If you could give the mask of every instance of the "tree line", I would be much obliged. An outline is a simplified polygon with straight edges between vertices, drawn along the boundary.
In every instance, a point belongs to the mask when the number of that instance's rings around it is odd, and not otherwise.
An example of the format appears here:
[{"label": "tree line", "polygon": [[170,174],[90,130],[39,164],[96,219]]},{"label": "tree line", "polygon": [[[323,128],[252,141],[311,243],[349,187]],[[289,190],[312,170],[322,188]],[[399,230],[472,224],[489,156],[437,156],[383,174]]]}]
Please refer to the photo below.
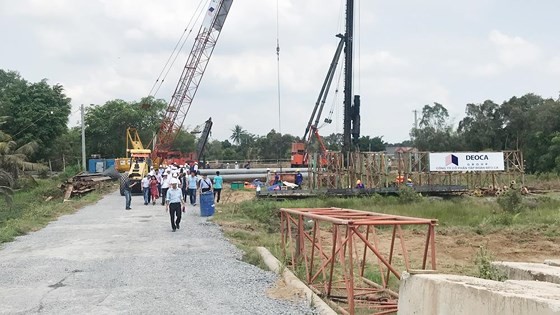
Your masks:
[{"label": "tree line", "polygon": [[442,152],[447,151],[490,151],[519,150],[523,152],[525,170],[530,173],[560,172],[560,99],[546,98],[531,93],[520,97],[513,97],[499,104],[489,100],[477,104],[471,103],[466,105],[464,118],[455,126],[451,123],[448,111],[442,104],[425,105],[417,128],[412,128],[410,135],[416,148],[422,151]]},{"label": "tree line", "polygon": [[[489,100],[476,104],[466,104],[465,117],[455,126],[450,120],[449,113],[443,104],[424,105],[417,129],[411,128],[410,139],[397,144],[390,144],[384,141],[382,136],[361,136],[358,145],[360,151],[384,151],[388,145],[414,146],[422,151],[483,151],[520,150],[524,153],[527,172],[560,172],[560,99],[546,99],[534,94],[527,94],[520,97],[513,97],[499,104]],[[81,154],[81,127],[68,127],[68,121],[72,110],[70,98],[66,96],[62,84],[50,85],[46,79],[33,83],[22,78],[17,72],[0,70],[0,114],[4,123],[0,125],[1,143],[9,141],[12,154],[20,147],[26,147],[25,161],[47,165],[50,160],[53,169],[61,169],[63,158],[69,163],[79,162]],[[91,104],[87,106],[85,115],[86,149],[88,155],[97,154],[107,158],[122,157],[126,155],[126,128],[131,127],[137,128],[146,147],[150,146],[164,116],[167,102],[161,99],[144,98],[137,101],[109,100],[102,104]],[[302,139],[290,134],[281,134],[273,129],[265,135],[255,135],[237,124],[231,128],[231,136],[225,140],[209,140],[204,156],[206,160],[250,161],[259,160],[290,160],[291,144]],[[171,149],[187,152],[194,152],[204,121],[193,123],[187,124],[179,132]],[[328,150],[340,150],[342,146],[342,134],[332,134],[321,137]],[[319,146],[314,139],[310,146],[316,150]],[[0,162],[7,159],[3,150],[0,154]]]}]

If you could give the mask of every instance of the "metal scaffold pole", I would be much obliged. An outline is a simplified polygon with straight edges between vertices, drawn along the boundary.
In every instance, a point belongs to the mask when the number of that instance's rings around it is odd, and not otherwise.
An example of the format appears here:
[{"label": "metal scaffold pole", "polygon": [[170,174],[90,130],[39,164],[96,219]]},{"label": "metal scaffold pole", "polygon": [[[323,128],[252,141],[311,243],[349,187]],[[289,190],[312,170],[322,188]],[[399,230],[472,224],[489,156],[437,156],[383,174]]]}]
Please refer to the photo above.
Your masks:
[{"label": "metal scaffold pole", "polygon": [[84,119],[85,115],[84,105],[82,104],[81,104],[81,126],[82,150],[82,170],[85,171],[87,170],[86,163],[86,158],[85,139],[85,123]]}]

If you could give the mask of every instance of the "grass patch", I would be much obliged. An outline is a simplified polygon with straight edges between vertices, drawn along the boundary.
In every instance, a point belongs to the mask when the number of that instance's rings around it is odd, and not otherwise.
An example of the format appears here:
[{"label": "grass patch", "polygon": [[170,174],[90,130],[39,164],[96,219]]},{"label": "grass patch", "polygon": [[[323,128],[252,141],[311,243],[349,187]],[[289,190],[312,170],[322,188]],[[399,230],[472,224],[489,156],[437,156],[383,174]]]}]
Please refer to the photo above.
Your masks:
[{"label": "grass patch", "polygon": [[[58,186],[61,182],[57,179],[38,179],[34,187],[22,188],[14,193],[13,204],[10,208],[5,204],[0,202],[0,244],[6,242],[12,241],[15,237],[34,231],[38,230],[45,226],[51,221],[62,215],[72,213],[84,206],[96,202],[102,197],[104,190],[100,191],[95,191],[80,198],[75,198],[68,202],[62,202],[62,193]],[[49,201],[45,201],[50,197],[52,197]]]},{"label": "grass patch", "polygon": [[[497,198],[459,197],[449,199],[435,198],[416,198],[417,195],[405,197],[386,197],[376,196],[361,198],[321,198],[279,201],[263,200],[252,200],[234,204],[222,205],[216,216],[216,221],[221,224],[226,234],[232,241],[246,252],[246,261],[262,267],[260,260],[253,257],[254,246],[265,246],[286,266],[291,265],[291,259],[282,256],[279,208],[312,208],[335,207],[370,211],[382,213],[427,218],[438,219],[437,235],[458,236],[456,244],[467,249],[473,245],[469,242],[477,242],[475,234],[510,238],[514,238],[520,244],[540,238],[556,243],[560,237],[560,199],[547,196],[523,196],[520,202],[516,200],[510,203],[516,207],[505,209],[498,204]],[[488,250],[477,253],[473,252],[471,258],[464,262],[456,261],[452,258],[446,263],[444,268],[458,274],[501,280],[501,275],[489,265],[492,258]],[[366,277],[379,281],[380,277],[377,270],[366,270]],[[295,273],[303,280],[305,272],[300,266],[296,266]],[[398,282],[388,282],[391,289],[398,290]],[[469,236],[471,241],[460,239],[462,235]],[[423,235],[423,228],[418,235]],[[416,233],[413,226],[411,232]]]}]

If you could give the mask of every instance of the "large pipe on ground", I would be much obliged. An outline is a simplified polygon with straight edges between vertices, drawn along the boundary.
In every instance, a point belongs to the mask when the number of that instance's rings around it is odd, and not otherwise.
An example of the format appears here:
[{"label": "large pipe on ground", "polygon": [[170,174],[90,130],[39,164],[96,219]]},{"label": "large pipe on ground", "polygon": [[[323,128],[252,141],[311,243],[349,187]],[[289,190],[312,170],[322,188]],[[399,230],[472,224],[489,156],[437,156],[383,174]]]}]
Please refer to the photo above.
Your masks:
[{"label": "large pipe on ground", "polygon": [[[222,176],[223,180],[227,182],[238,181],[248,181],[250,182],[256,179],[258,179],[264,183],[266,179],[266,174],[219,174]],[[307,179],[307,173],[302,172],[303,177]],[[209,175],[208,178],[213,179],[214,175]],[[273,175],[269,175],[269,179],[273,179]]]},{"label": "large pipe on ground", "polygon": [[[246,169],[199,169],[201,174],[211,175],[215,175],[216,171],[220,171],[220,175],[233,174],[265,174],[269,172],[273,174],[275,170],[280,173],[295,173],[299,168],[281,168],[283,169],[277,168],[278,169],[256,168]],[[303,169],[299,169],[303,175],[308,172],[307,168]]]}]

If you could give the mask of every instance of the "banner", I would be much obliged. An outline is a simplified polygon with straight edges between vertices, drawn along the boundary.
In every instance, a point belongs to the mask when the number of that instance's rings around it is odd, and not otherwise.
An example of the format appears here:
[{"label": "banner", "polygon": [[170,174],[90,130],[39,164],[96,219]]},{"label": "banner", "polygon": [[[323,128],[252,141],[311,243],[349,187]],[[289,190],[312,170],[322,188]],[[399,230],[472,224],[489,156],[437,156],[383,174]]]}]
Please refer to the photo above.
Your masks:
[{"label": "banner", "polygon": [[217,9],[219,2],[219,0],[211,0],[207,11],[206,11],[202,25],[204,28],[209,29],[214,17],[216,14]]},{"label": "banner", "polygon": [[504,154],[501,152],[457,152],[455,153],[429,153],[429,159],[430,171],[439,172],[447,172],[480,171],[504,171]]}]

